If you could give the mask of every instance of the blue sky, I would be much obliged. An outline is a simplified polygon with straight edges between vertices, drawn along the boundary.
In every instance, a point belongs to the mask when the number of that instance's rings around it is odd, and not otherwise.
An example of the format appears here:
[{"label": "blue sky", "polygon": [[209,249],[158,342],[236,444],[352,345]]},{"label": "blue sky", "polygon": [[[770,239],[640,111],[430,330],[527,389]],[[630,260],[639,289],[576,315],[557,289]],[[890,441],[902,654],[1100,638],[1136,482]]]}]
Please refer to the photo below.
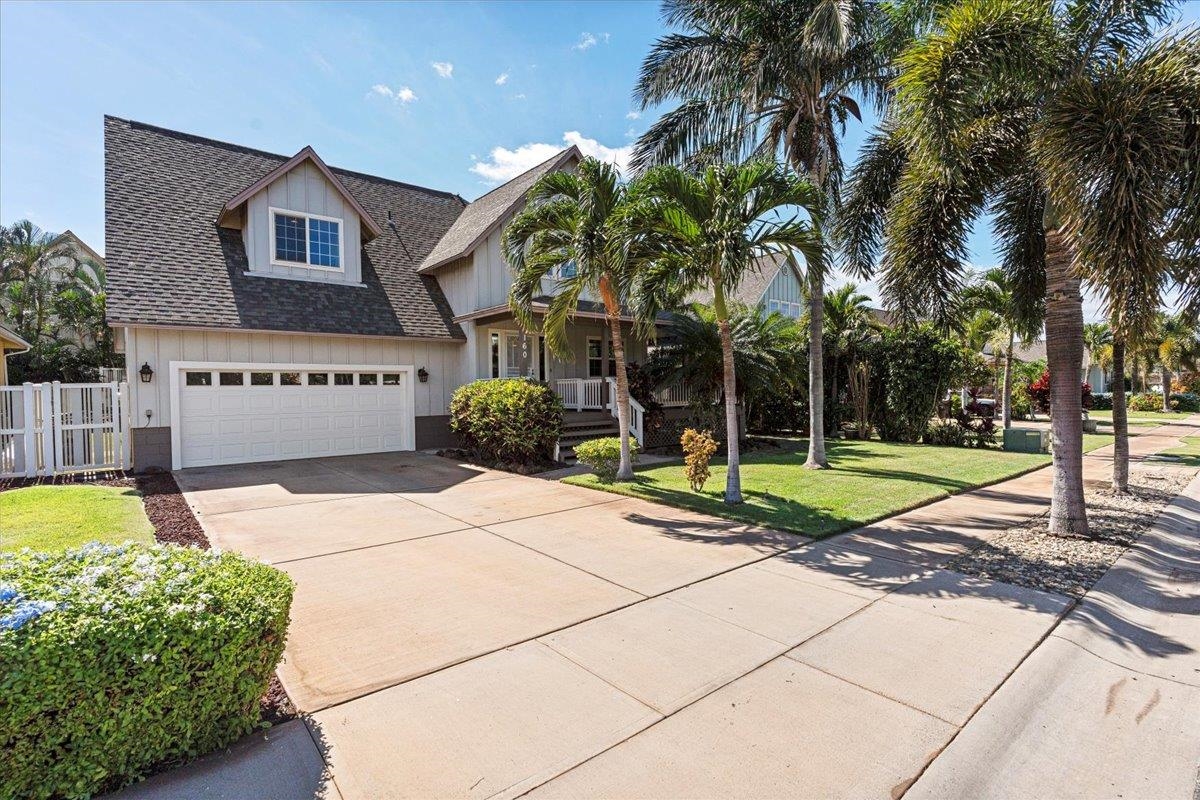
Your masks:
[{"label": "blue sky", "polygon": [[[657,2],[337,4],[166,3],[140,4],[0,2],[0,222],[28,218],[52,232],[70,228],[103,253],[103,163],[102,116],[106,113],[288,155],[309,143],[331,165],[456,192],[471,199],[571,142],[589,154],[620,160],[629,144],[653,120],[653,113],[636,116],[629,97],[641,59],[661,33]],[[994,262],[989,232],[982,225],[971,239],[971,262],[984,267]],[[846,153],[855,153],[864,133],[859,125],[847,132]],[[1191,2],[1183,14],[1195,22],[1200,8]]]}]

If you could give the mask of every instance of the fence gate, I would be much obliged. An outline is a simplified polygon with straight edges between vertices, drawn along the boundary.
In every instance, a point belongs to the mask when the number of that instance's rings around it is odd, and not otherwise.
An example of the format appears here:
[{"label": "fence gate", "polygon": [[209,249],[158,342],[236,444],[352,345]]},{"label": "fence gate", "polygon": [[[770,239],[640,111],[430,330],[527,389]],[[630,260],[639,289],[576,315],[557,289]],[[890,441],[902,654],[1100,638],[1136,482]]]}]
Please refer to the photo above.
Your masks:
[{"label": "fence gate", "polygon": [[77,472],[127,469],[131,464],[127,406],[128,386],[124,383],[68,384],[56,383],[0,387],[0,477],[32,477]]}]

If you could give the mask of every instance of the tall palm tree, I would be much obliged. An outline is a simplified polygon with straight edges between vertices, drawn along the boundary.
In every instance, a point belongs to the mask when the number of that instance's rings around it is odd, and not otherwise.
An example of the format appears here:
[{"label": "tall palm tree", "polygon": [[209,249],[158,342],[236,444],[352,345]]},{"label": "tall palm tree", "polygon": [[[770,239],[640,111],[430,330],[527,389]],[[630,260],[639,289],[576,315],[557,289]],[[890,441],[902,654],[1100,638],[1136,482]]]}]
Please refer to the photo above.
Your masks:
[{"label": "tall palm tree", "polygon": [[993,268],[983,273],[963,290],[962,296],[965,307],[970,311],[985,312],[995,315],[999,324],[995,332],[1001,341],[989,343],[1001,345],[995,349],[1002,351],[1004,362],[1001,396],[1003,402],[1001,415],[1004,429],[1011,427],[1011,407],[1012,371],[1016,340],[1029,341],[1036,336],[1039,321],[1024,314],[1018,299],[1017,289],[1004,269]]},{"label": "tall palm tree", "polygon": [[592,158],[582,159],[576,172],[550,172],[539,179],[529,191],[527,206],[508,223],[502,237],[502,247],[514,275],[508,302],[517,320],[527,331],[537,328],[532,310],[533,298],[541,293],[542,279],[557,267],[563,279],[540,326],[551,352],[564,357],[570,354],[567,325],[585,294],[600,296],[611,333],[616,370],[618,417],[620,436],[620,462],[616,480],[633,480],[630,446],[629,388],[621,324],[622,306],[630,298],[637,262],[630,254],[631,229],[625,224],[628,211],[628,187],[620,181],[616,168]]},{"label": "tall palm tree", "polygon": [[[1082,420],[1078,376],[1083,350],[1081,279],[1086,277],[1110,299],[1122,299],[1122,325],[1158,305],[1160,287],[1173,266],[1163,236],[1185,251],[1200,246],[1199,214],[1178,214],[1174,209],[1199,202],[1194,168],[1197,159],[1195,67],[1196,36],[1185,34],[1152,40],[1152,31],[1169,16],[1170,3],[1145,0],[1135,3],[1082,0],[1067,4],[1021,0],[960,0],[941,10],[933,30],[900,57],[894,120],[872,139],[852,178],[851,196],[843,210],[847,238],[859,241],[849,252],[852,261],[873,258],[883,237],[883,294],[905,316],[949,316],[965,273],[965,239],[974,220],[987,209],[995,213],[995,229],[1024,320],[1034,319],[1039,300],[1044,301],[1053,415],[1054,485],[1050,525],[1055,534],[1087,534],[1082,478]],[[1147,174],[1164,174],[1158,161],[1188,175],[1166,179],[1152,189],[1128,180],[1116,186],[1093,177],[1123,136],[1126,121],[1157,131],[1162,145],[1123,150],[1126,157],[1145,163]],[[1121,249],[1120,218],[1103,213],[1103,192],[1125,195],[1107,204],[1115,208],[1134,194],[1139,215],[1129,220],[1139,231],[1126,234],[1135,251]],[[1167,211],[1152,214],[1155,193],[1162,193]],[[1089,127],[1086,137],[1077,134],[1080,122]]]},{"label": "tall palm tree", "polygon": [[1108,369],[1111,365],[1111,347],[1113,339],[1111,328],[1108,323],[1100,322],[1098,323],[1086,323],[1083,328],[1083,338],[1088,357],[1088,366],[1099,366],[1107,382]]},{"label": "tall palm tree", "polygon": [[870,298],[859,292],[856,283],[847,283],[823,298],[824,334],[830,350],[833,410],[832,430],[836,432],[841,424],[838,415],[840,406],[838,381],[841,367],[840,359],[870,334],[873,317],[870,310]]},{"label": "tall palm tree", "polygon": [[[705,0],[663,0],[663,14],[666,24],[684,30],[660,38],[644,61],[634,95],[643,107],[678,102],[639,139],[634,148],[633,165],[640,169],[661,163],[694,164],[779,154],[794,170],[808,178],[824,195],[820,208],[829,215],[838,206],[843,167],[838,138],[850,116],[861,119],[859,102],[869,102],[881,109],[886,100],[891,58],[906,41],[920,14],[921,2],[890,4],[869,0],[736,0],[728,3]],[[810,434],[807,467],[827,468],[824,444],[823,309],[824,273],[809,263],[806,278],[792,265],[798,280],[808,284],[810,340],[809,366]]]},{"label": "tall palm tree", "polygon": [[[710,166],[697,175],[672,166],[659,166],[646,173],[641,182],[649,201],[639,213],[639,225],[653,233],[658,253],[646,268],[641,284],[642,298],[660,298],[670,294],[683,295],[702,290],[711,294],[722,350],[728,467],[725,503],[742,503],[739,464],[736,375],[729,296],[762,257],[790,251],[801,252],[811,269],[823,267],[824,247],[816,224],[793,217],[782,220],[779,215],[792,206],[819,218],[820,193],[809,183],[790,176],[774,163],[756,162]],[[648,316],[654,308],[648,303],[641,313]]]},{"label": "tall palm tree", "polygon": [[0,314],[31,346],[28,355],[28,374],[40,378],[49,375],[49,363],[56,352],[67,344],[61,333],[55,307],[57,298],[68,283],[64,273],[75,265],[75,256],[69,245],[52,234],[44,232],[26,219],[0,229]]}]

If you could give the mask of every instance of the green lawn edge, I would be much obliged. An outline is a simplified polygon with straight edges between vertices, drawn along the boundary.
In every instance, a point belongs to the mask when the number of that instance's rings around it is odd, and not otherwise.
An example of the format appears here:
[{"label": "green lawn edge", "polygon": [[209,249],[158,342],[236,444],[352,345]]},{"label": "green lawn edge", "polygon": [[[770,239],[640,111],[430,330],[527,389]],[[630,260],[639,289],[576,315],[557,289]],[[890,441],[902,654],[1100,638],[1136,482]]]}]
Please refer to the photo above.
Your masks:
[{"label": "green lawn edge", "polygon": [[57,485],[47,484],[8,490],[0,493],[0,552],[17,552],[27,547],[36,551],[53,552],[79,546],[92,541],[115,545],[130,541],[149,543],[154,541],[154,529],[145,512],[141,493],[134,488],[80,484]]}]

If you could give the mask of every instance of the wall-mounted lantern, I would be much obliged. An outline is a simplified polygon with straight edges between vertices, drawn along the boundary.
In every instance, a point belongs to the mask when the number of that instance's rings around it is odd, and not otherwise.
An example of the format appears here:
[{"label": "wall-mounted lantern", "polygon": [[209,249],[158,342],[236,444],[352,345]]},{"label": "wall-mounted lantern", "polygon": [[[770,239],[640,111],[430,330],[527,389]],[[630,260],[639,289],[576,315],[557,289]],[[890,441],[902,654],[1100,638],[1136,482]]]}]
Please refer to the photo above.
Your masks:
[{"label": "wall-mounted lantern", "polygon": [[150,383],[153,375],[153,371],[148,362],[144,362],[138,373],[142,383]]},{"label": "wall-mounted lantern", "polygon": [[420,367],[417,372],[418,378],[421,383],[426,383],[429,378],[429,371],[424,367]]}]

